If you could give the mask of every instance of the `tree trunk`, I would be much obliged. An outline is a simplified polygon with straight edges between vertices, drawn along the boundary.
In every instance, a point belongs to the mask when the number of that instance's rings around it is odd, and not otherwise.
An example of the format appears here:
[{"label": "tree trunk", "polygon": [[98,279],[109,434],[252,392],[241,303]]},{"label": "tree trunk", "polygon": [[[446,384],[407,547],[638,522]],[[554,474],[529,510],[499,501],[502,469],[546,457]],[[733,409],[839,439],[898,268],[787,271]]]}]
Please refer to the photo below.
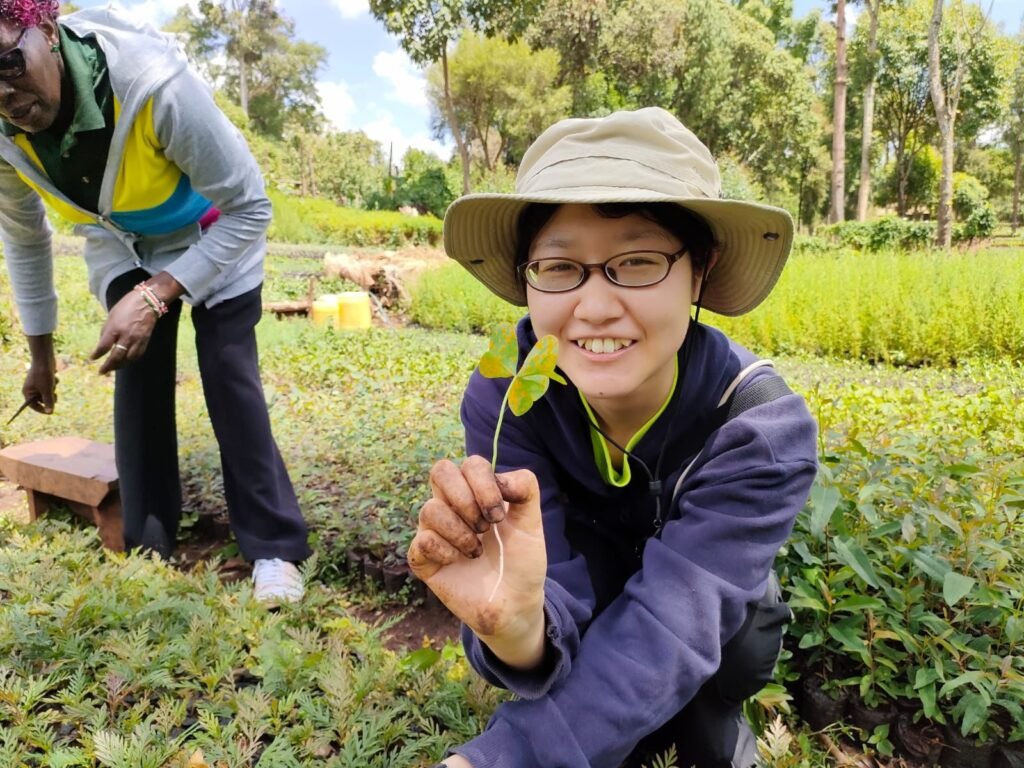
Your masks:
[{"label": "tree trunk", "polygon": [[1024,168],[1024,147],[1017,146],[1014,158],[1014,183],[1012,203],[1011,234],[1015,236],[1019,223],[1021,190],[1022,182],[1022,168]]},{"label": "tree trunk", "polygon": [[240,106],[244,114],[249,117],[249,100],[248,77],[248,68],[243,53],[239,60],[239,84]]},{"label": "tree trunk", "polygon": [[867,52],[871,68],[871,74],[863,93],[863,113],[861,143],[861,156],[856,221],[866,221],[870,200],[871,168],[870,153],[873,135],[874,101],[875,90],[878,19],[882,0],[866,0],[870,16],[869,38]]},{"label": "tree trunk", "polygon": [[951,216],[953,181],[953,151],[955,108],[947,99],[947,95],[941,79],[939,40],[941,31],[944,0],[933,0],[933,12],[929,26],[928,49],[930,91],[936,114],[941,140],[942,170],[937,215],[936,245],[948,249],[951,245]]},{"label": "tree trunk", "polygon": [[470,177],[470,153],[461,131],[455,112],[450,89],[448,62],[446,50],[442,50],[441,58],[443,77],[445,105],[449,127],[454,137],[462,164],[463,180],[463,194],[469,194],[471,190]]},{"label": "tree trunk", "polygon": [[832,164],[831,205],[830,222],[835,223],[844,221],[845,193],[845,122],[847,81],[845,0],[837,0],[836,25],[836,68],[833,111],[834,117],[832,152]]},{"label": "tree trunk", "polygon": [[909,163],[906,159],[906,146],[905,141],[901,137],[898,142],[895,161],[897,173],[897,214],[901,217],[906,216],[906,193],[908,182],[909,170]]}]

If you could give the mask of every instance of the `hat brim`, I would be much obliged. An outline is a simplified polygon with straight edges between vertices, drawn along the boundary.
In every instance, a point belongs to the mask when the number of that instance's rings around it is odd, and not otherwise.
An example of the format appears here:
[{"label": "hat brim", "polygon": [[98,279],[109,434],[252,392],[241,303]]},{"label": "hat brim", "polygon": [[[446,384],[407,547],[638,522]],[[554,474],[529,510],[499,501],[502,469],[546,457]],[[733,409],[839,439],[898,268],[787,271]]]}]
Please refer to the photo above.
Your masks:
[{"label": "hat brim", "polygon": [[531,203],[580,204],[659,202],[677,204],[700,215],[707,221],[719,246],[719,256],[703,292],[702,307],[719,314],[733,316],[749,312],[767,297],[781,274],[793,242],[793,221],[784,209],[745,201],[696,197],[658,196],[649,190],[621,188],[575,188],[564,194],[553,192],[525,195],[486,193],[472,194],[459,198],[450,205],[444,218],[443,241],[446,253],[498,296],[516,305],[526,306],[525,288],[518,283],[515,272],[517,224],[522,210]]}]

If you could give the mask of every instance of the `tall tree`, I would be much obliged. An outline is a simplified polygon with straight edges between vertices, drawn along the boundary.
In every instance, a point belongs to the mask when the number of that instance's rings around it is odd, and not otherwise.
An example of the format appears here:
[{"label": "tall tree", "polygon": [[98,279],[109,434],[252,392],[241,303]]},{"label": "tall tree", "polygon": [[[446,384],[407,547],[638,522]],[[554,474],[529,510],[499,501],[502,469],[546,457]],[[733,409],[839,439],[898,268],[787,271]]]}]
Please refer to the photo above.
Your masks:
[{"label": "tall tree", "polygon": [[1018,44],[1015,51],[1016,63],[1013,71],[1011,92],[1004,138],[1009,148],[1013,166],[1013,184],[1011,218],[1011,230],[1014,235],[1020,222],[1021,187],[1024,182],[1024,30],[1018,37]]},{"label": "tall tree", "polygon": [[596,114],[606,107],[607,85],[599,64],[599,45],[602,25],[611,12],[608,0],[546,0],[539,14],[532,20],[524,35],[533,49],[552,49],[559,54],[560,67],[557,85],[569,85],[572,95],[572,114],[576,116],[588,116]]},{"label": "tall tree", "polygon": [[856,216],[857,221],[866,221],[870,200],[871,164],[871,149],[874,130],[874,101],[876,81],[878,42],[879,13],[882,0],[863,0],[869,15],[869,26],[865,65],[868,70],[862,96],[862,118],[860,167]]},{"label": "tall tree", "polygon": [[308,130],[319,128],[319,96],[316,89],[316,75],[326,62],[327,52],[321,45],[294,40],[294,22],[277,10],[274,0],[200,0],[197,15],[186,4],[180,8],[166,29],[186,36],[186,50],[193,61],[211,81],[221,84],[250,120],[255,131],[281,139],[287,122],[293,122]]},{"label": "tall tree", "polygon": [[943,15],[945,0],[933,0],[933,8],[928,33],[928,65],[930,92],[936,115],[941,141],[942,169],[937,212],[937,225],[936,244],[948,249],[952,241],[952,217],[955,129],[962,89],[968,73],[969,60],[979,46],[987,19],[967,12],[962,3],[954,1],[954,10],[958,15],[953,32],[953,61],[952,72],[944,78],[940,49],[942,41]]},{"label": "tall tree", "polygon": [[818,142],[822,129],[809,69],[776,44],[774,33],[746,13],[718,0],[636,0],[622,4],[602,26],[601,55],[610,90],[620,101],[608,107],[662,106],[677,115],[716,155],[730,153],[754,174],[755,179],[770,199],[794,192],[810,148]]},{"label": "tall tree", "polygon": [[424,67],[436,62],[440,63],[442,84],[444,117],[455,141],[463,169],[463,194],[470,192],[470,153],[452,101],[448,55],[448,48],[467,27],[483,32],[489,36],[499,34],[512,40],[522,32],[537,6],[536,0],[368,0],[371,13],[384,24],[388,31],[400,37],[400,45],[417,65]]},{"label": "tall tree", "polygon": [[847,80],[846,29],[846,0],[836,0],[836,30],[835,77],[833,99],[832,173],[831,187],[830,222],[834,223],[843,221],[845,217],[845,131]]},{"label": "tall tree", "polygon": [[568,115],[572,94],[568,86],[557,87],[558,55],[552,50],[533,51],[523,42],[512,43],[466,31],[449,57],[449,95],[445,97],[440,64],[435,64],[428,71],[430,98],[436,109],[443,107],[445,98],[450,98],[455,117],[463,132],[462,141],[471,146],[474,159],[479,158],[486,170],[493,171],[498,161],[516,165],[528,146],[547,126]]}]

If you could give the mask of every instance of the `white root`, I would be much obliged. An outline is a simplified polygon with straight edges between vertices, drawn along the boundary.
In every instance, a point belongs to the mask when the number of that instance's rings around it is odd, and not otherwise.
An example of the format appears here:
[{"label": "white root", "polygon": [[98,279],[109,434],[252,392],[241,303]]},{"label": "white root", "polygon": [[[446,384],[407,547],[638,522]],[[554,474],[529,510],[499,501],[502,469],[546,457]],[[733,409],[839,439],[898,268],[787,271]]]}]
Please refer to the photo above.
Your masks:
[{"label": "white root", "polygon": [[496,582],[488,599],[488,603],[492,602],[498,588],[502,582],[504,567],[504,552],[503,543],[498,528],[498,523],[493,523],[492,527],[499,549],[499,566],[498,577]]}]

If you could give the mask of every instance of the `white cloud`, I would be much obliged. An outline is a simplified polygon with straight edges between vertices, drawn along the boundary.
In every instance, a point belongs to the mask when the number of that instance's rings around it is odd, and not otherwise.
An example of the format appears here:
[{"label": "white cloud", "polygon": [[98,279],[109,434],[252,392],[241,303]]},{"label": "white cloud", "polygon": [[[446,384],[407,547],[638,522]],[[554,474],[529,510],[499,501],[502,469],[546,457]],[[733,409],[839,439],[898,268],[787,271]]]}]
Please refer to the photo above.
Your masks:
[{"label": "white cloud", "polygon": [[322,109],[330,124],[335,130],[342,131],[353,129],[353,117],[356,112],[356,106],[347,83],[343,81],[333,82],[321,81],[316,84],[321,101]]},{"label": "white cloud", "polygon": [[395,124],[393,115],[389,112],[378,110],[373,119],[359,127],[371,138],[381,143],[385,156],[392,150],[395,164],[399,164],[407,149],[413,147],[434,153],[444,160],[449,159],[452,153],[452,148],[432,138],[425,132],[407,133],[400,127]]},{"label": "white cloud", "polygon": [[198,13],[198,0],[188,0],[184,2],[180,0],[142,0],[142,2],[120,4],[115,2],[108,4],[110,8],[116,11],[123,11],[127,17],[137,22],[146,23],[159,28],[169,21],[181,6],[188,5],[194,13]]},{"label": "white cloud", "polygon": [[415,66],[404,51],[399,50],[392,52],[381,51],[376,54],[373,61],[373,71],[380,78],[387,81],[392,85],[393,92],[387,96],[392,99],[411,106],[422,108],[427,107],[426,80],[423,75]]},{"label": "white cloud", "polygon": [[346,19],[351,19],[359,17],[369,11],[367,0],[332,0],[332,4],[340,11],[342,17]]}]

